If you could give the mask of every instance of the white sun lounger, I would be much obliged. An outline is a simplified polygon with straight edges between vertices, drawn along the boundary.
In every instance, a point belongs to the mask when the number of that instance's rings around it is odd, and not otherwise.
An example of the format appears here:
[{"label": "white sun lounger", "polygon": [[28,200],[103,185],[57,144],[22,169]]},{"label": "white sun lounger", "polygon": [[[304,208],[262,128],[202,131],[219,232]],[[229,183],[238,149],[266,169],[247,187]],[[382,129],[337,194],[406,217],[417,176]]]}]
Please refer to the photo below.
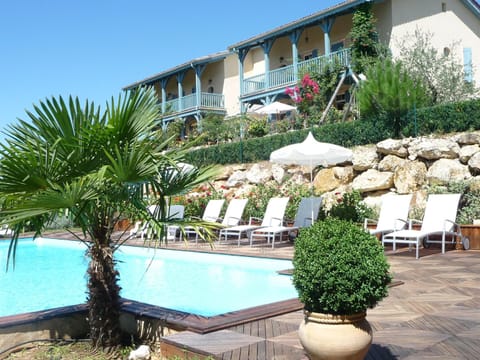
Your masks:
[{"label": "white sun lounger", "polygon": [[[364,229],[369,231],[373,235],[381,234],[382,235],[392,232],[404,229],[408,224],[408,217],[412,195],[408,194],[409,195],[386,195],[382,197],[382,202],[378,220],[377,221],[366,218],[364,222]],[[368,229],[368,225],[375,224],[377,226],[373,229]]]},{"label": "white sun lounger", "polygon": [[264,227],[253,230],[250,234],[250,245],[252,245],[254,237],[263,237],[267,238],[267,243],[271,243],[274,249],[277,234],[280,240],[283,234],[298,230],[301,228],[310,226],[317,219],[322,200],[322,197],[310,197],[308,198],[302,198],[299,205],[295,218],[293,226],[285,226],[282,224],[275,226]]},{"label": "white sun lounger", "polygon": [[[206,222],[213,222],[211,223],[217,222],[220,218],[220,214],[225,201],[224,199],[219,199],[213,200],[213,199],[208,202],[201,219]],[[195,235],[195,242],[198,242],[199,233],[200,229],[189,226],[184,228],[185,233],[187,237],[193,234]]]},{"label": "white sun lounger", "polygon": [[243,225],[239,225],[225,228],[220,230],[219,237],[220,241],[223,235],[227,241],[228,236],[237,236],[238,245],[240,246],[240,242],[242,234],[245,234],[250,239],[250,233],[254,230],[263,227],[273,226],[282,224],[284,215],[289,198],[287,197],[282,198],[271,198],[268,203],[263,219],[260,225],[254,225],[253,222],[254,218],[249,218],[249,224]]},{"label": "white sun lounger", "polygon": [[[420,243],[421,239],[426,246],[429,243],[441,243],[442,247],[442,254],[445,253],[445,245],[447,236],[450,236],[453,244],[457,235],[462,237],[460,226],[455,222],[460,198],[461,194],[431,194],[428,198],[423,219],[420,230],[412,230],[412,224],[413,220],[410,221],[409,229],[397,231],[383,235],[382,240],[382,244],[388,243],[392,243],[395,252],[397,243],[403,243],[416,246],[416,260],[419,256],[419,251]],[[428,238],[433,235],[440,235],[442,240],[432,240]]]}]

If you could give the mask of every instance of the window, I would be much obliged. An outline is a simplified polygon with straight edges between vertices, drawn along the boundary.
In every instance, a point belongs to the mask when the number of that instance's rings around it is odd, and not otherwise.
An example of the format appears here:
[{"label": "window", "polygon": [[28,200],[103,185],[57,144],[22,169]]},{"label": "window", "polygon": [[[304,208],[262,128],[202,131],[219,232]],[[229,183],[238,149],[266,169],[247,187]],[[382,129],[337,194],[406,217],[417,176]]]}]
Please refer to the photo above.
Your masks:
[{"label": "window", "polygon": [[209,86],[207,90],[208,93],[214,93],[214,87],[213,86]]},{"label": "window", "polygon": [[465,48],[463,49],[464,67],[465,81],[468,82],[472,82],[473,80],[472,58],[472,49],[470,48]]},{"label": "window", "polygon": [[443,52],[443,53],[445,57],[449,56],[451,51],[449,47],[444,47]]},{"label": "window", "polygon": [[441,7],[442,5],[442,12],[446,12],[447,11],[447,7],[445,2],[442,2]]},{"label": "window", "polygon": [[341,42],[338,42],[331,45],[331,52],[334,52],[342,50],[344,48],[344,44],[342,40]]}]

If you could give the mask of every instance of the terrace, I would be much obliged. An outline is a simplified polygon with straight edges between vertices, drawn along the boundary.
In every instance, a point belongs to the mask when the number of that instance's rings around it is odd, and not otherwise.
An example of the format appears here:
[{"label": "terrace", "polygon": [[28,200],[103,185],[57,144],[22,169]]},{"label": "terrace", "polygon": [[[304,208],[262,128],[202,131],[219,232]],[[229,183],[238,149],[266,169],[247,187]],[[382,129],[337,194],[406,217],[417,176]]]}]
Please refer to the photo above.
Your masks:
[{"label": "terrace", "polygon": [[[383,359],[424,359],[439,358],[472,359],[478,357],[480,350],[478,335],[480,328],[480,282],[480,251],[449,250],[445,255],[441,255],[440,248],[421,249],[420,260],[415,260],[415,256],[406,248],[394,254],[388,247],[386,251],[394,278],[394,283],[389,292],[389,296],[374,309],[368,311],[368,319],[374,331],[373,343],[367,356],[366,360]],[[182,355],[189,353],[195,356],[212,356],[216,359],[307,359],[297,336],[297,330],[302,318],[302,310],[281,315],[249,322],[205,334],[199,334],[187,331],[164,337],[162,345],[162,355]],[[274,249],[266,246],[256,246],[216,245],[212,251],[209,244],[188,244],[188,250],[223,252],[257,256],[289,258],[293,255],[293,246],[287,243]],[[168,247],[186,248],[184,243],[168,243]]]},{"label": "terrace", "polygon": [[[389,359],[476,359],[480,350],[478,335],[480,328],[480,314],[478,310],[480,303],[480,251],[448,250],[443,256],[439,247],[432,246],[428,249],[422,249],[419,261],[406,247],[393,254],[390,248],[385,248],[394,278],[389,294],[376,308],[368,311],[368,319],[374,331],[373,343],[367,356],[366,360]],[[307,358],[298,339],[297,330],[302,318],[301,307],[285,313],[264,318],[260,316],[246,321],[236,319],[230,326],[224,323],[220,329],[202,334],[190,331],[184,331],[165,335],[161,342],[162,355],[172,358],[189,356],[199,359],[210,356],[215,359],[260,359],[276,359],[303,360]],[[294,249],[291,243],[283,242],[273,249],[269,246],[244,246],[216,244],[213,249],[206,243],[169,242],[166,247],[187,250],[269,257],[292,258]],[[140,239],[130,240],[130,244],[144,246]],[[77,316],[80,310],[75,306]],[[148,317],[148,312],[143,312],[144,316]],[[71,237],[67,234],[59,237]],[[60,311],[59,317],[65,314]]]},{"label": "terrace", "polygon": [[259,95],[274,93],[284,92],[286,87],[293,86],[298,82],[298,73],[305,73],[309,71],[322,71],[331,64],[338,64],[348,69],[350,65],[351,50],[347,48],[325,55],[316,57],[296,63],[292,64],[244,79],[241,89],[241,95],[243,99],[249,99]]},{"label": "terrace", "polygon": [[212,112],[225,114],[224,95],[220,94],[202,92],[197,95],[196,93],[180,97],[176,99],[170,100],[165,103],[165,110],[162,115],[163,121],[169,121],[178,117],[194,115],[200,111],[205,112]]}]

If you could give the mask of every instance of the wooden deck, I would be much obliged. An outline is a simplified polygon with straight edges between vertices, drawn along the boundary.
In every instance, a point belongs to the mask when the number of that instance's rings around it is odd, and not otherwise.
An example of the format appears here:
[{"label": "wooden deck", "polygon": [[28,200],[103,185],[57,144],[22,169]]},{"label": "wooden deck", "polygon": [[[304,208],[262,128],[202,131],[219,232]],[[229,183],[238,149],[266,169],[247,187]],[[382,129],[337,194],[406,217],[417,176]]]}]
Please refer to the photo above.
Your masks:
[{"label": "wooden deck", "polygon": [[[374,331],[373,343],[367,356],[366,360],[403,359],[407,360],[480,359],[480,251],[458,251],[449,249],[445,255],[441,254],[439,248],[421,249],[420,259],[416,261],[414,253],[401,248],[394,254],[387,249],[387,253],[394,279],[404,284],[390,288],[389,295],[374,309],[368,311],[368,319]],[[297,311],[287,314],[246,323],[206,334],[199,334],[187,331],[165,337],[161,348],[165,355],[191,355],[199,358],[210,355],[217,359],[228,360],[259,359],[286,359],[293,360],[308,359],[298,339],[297,330],[302,318],[302,311]],[[289,257],[293,255],[293,246],[285,242],[272,250],[268,246],[260,247],[218,245],[212,250],[205,244],[189,244],[187,249],[192,250],[237,253],[248,255],[275,257]],[[167,247],[186,247],[177,243]]]},{"label": "wooden deck", "polygon": [[[375,308],[368,311],[368,319],[374,331],[373,343],[365,360],[386,360],[391,359],[414,360],[480,359],[480,250],[467,251],[448,249],[446,254],[442,255],[438,246],[427,249],[420,249],[420,259],[415,260],[415,253],[403,248],[394,253],[387,248],[386,252],[395,281],[403,284],[390,288],[388,297]],[[301,310],[264,319],[247,322],[204,334],[185,331],[164,337],[161,347],[163,356],[176,355],[183,359],[190,358],[200,359],[210,356],[215,359],[236,360],[301,360],[308,359],[298,339],[297,330],[303,315]],[[206,251],[254,256],[289,258],[293,257],[293,245],[287,242],[276,244],[274,250],[268,245],[251,247],[245,244],[241,246],[216,243],[213,248],[206,243],[178,242],[169,243],[166,247],[194,251]],[[133,240],[130,244],[145,245],[139,240]]]}]

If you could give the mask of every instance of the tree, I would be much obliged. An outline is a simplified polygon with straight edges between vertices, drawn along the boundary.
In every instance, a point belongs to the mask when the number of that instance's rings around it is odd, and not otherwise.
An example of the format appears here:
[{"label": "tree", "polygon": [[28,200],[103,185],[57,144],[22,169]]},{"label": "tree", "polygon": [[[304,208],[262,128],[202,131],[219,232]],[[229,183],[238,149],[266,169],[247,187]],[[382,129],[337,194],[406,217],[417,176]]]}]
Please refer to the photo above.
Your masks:
[{"label": "tree", "polygon": [[433,46],[432,41],[433,35],[428,32],[424,32],[417,28],[413,34],[406,34],[399,42],[398,46],[400,50],[398,58],[404,65],[404,67],[414,79],[423,83],[427,90],[433,104],[445,103],[462,101],[466,99],[474,97],[479,94],[473,82],[465,81],[465,71],[461,62],[456,54],[456,49],[458,44],[454,43],[445,49],[444,54],[440,53],[438,49]]},{"label": "tree", "polygon": [[[34,107],[35,112],[27,112],[31,122],[21,120],[7,131],[6,141],[2,144],[0,164],[0,199],[1,203],[0,222],[11,226],[16,230],[9,249],[9,260],[15,260],[14,256],[20,231],[28,222],[37,235],[59,215],[67,215],[81,230],[82,235],[76,237],[86,245],[86,252],[90,260],[87,271],[88,291],[87,301],[90,336],[95,347],[112,348],[120,344],[122,336],[119,323],[120,301],[119,273],[116,269],[114,252],[126,239],[114,236],[114,227],[121,217],[139,216],[147,220],[157,233],[160,240],[164,238],[165,227],[171,220],[167,217],[168,199],[206,181],[212,176],[213,168],[182,171],[176,164],[183,158],[185,151],[165,152],[166,142],[160,142],[154,132],[158,116],[157,101],[152,89],[131,92],[119,96],[118,101],[111,100],[104,113],[86,100],[84,108],[77,99],[53,98]],[[154,216],[147,211],[146,194],[153,198],[158,210]],[[206,227],[211,230],[209,223],[198,222],[192,225]]]},{"label": "tree", "polygon": [[354,13],[352,19],[352,28],[349,34],[352,43],[351,50],[353,69],[356,73],[360,73],[364,72],[366,67],[374,62],[381,52],[383,51],[379,45],[378,34],[375,25],[376,20],[375,19],[372,12],[372,3],[363,3]]},{"label": "tree", "polygon": [[395,136],[399,136],[402,128],[402,117],[410,110],[415,107],[424,107],[429,101],[422,83],[416,83],[415,81],[403,67],[401,62],[395,62],[389,58],[384,60],[379,61],[367,68],[366,75],[367,80],[362,82],[357,95],[360,109],[362,113],[362,118],[371,117],[381,118],[383,114],[387,118]]}]

